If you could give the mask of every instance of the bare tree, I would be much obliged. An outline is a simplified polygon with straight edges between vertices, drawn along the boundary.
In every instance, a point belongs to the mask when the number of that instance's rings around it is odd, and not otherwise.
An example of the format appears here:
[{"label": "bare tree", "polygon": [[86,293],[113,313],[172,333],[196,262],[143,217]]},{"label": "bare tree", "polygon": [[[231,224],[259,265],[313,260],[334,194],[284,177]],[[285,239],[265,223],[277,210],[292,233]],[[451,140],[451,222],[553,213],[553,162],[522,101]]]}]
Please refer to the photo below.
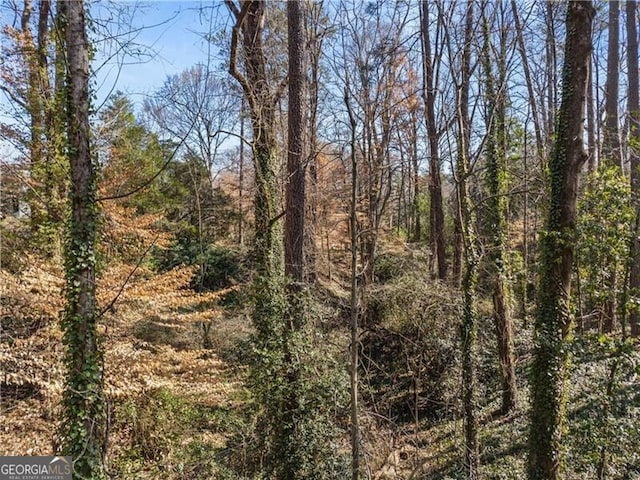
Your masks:
[{"label": "bare tree", "polygon": [[347,75],[344,99],[349,119],[350,137],[351,185],[351,193],[349,219],[351,261],[350,308],[350,331],[351,335],[350,352],[350,391],[351,403],[350,418],[351,422],[352,480],[359,480],[361,471],[360,461],[361,451],[360,444],[361,440],[359,418],[359,383],[358,370],[360,361],[359,356],[359,318],[358,251],[358,234],[359,236],[357,217],[358,168],[356,155],[357,149],[356,135],[357,131],[357,121],[352,108],[348,89],[349,83]]},{"label": "bare tree", "polygon": [[423,96],[425,104],[429,145],[429,182],[430,204],[430,242],[433,255],[437,262],[437,271],[439,280],[445,280],[447,275],[447,266],[445,254],[444,215],[442,192],[439,146],[440,137],[436,123],[435,106],[436,91],[433,62],[438,61],[439,55],[432,56],[431,42],[429,28],[429,0],[421,0],[421,31],[423,55]]},{"label": "bare tree", "polygon": [[[640,112],[638,63],[637,1],[633,0],[627,0],[626,5],[627,57],[628,87],[627,107],[629,119],[629,149],[631,178],[632,200],[635,213],[635,224],[632,230],[631,259],[632,263],[630,273],[629,287],[632,295],[637,296],[640,292],[640,240],[638,234],[640,230]],[[630,314],[631,334],[636,337],[640,335],[640,313],[637,309],[633,309]]]},{"label": "bare tree", "polygon": [[476,409],[477,395],[477,333],[476,288],[479,256],[475,226],[476,221],[469,194],[469,178],[471,173],[470,144],[471,135],[469,109],[469,95],[471,72],[471,48],[473,39],[475,15],[474,10],[475,2],[471,0],[466,3],[464,38],[460,71],[460,81],[457,85],[458,94],[457,105],[457,123],[459,132],[456,177],[457,213],[460,239],[462,243],[462,273],[461,284],[463,299],[463,314],[461,330],[462,342],[462,359],[463,401],[465,432],[465,463],[468,479],[474,480],[478,479],[480,459],[478,437],[478,421]]},{"label": "bare tree", "polygon": [[619,0],[610,0],[608,3],[609,10],[607,71],[605,91],[605,123],[603,131],[603,143],[602,147],[604,160],[604,164],[622,167],[621,163],[619,130],[618,126],[619,118],[618,113],[619,91],[619,80],[620,56],[619,52],[620,46],[619,30],[620,4]]}]

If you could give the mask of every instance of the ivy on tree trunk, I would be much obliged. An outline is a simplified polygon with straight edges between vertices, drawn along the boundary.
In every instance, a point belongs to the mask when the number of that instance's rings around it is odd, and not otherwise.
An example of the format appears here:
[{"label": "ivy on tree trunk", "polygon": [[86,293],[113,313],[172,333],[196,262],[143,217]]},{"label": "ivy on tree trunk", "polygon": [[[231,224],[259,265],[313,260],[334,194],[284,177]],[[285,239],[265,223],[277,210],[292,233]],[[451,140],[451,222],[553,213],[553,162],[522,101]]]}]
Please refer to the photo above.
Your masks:
[{"label": "ivy on tree trunk", "polygon": [[573,328],[570,306],[571,282],[575,244],[576,218],[576,200],[578,188],[578,175],[587,157],[583,145],[583,122],[589,60],[592,48],[591,38],[592,22],[595,11],[591,1],[573,1],[568,4],[566,23],[566,44],[561,105],[556,123],[556,140],[549,164],[550,196],[546,228],[542,238],[540,254],[540,280],[535,329],[535,353],[531,373],[531,417],[528,474],[530,480],[559,480],[562,476],[563,467],[562,463],[563,441],[566,419],[567,378],[569,367],[569,349]]},{"label": "ivy on tree trunk", "polygon": [[67,371],[66,386],[63,398],[64,414],[61,429],[64,454],[72,456],[74,461],[74,478],[98,480],[104,478],[105,415],[103,393],[103,373],[102,354],[97,333],[95,253],[97,220],[98,211],[95,199],[95,172],[90,149],[89,104],[89,50],[83,1],[58,2],[67,21],[65,36],[65,49],[67,61],[66,83],[67,115],[67,155],[69,160],[71,176],[71,216],[69,220],[65,252],[66,290],[67,301],[62,321],[63,340],[66,347],[65,360]]}]

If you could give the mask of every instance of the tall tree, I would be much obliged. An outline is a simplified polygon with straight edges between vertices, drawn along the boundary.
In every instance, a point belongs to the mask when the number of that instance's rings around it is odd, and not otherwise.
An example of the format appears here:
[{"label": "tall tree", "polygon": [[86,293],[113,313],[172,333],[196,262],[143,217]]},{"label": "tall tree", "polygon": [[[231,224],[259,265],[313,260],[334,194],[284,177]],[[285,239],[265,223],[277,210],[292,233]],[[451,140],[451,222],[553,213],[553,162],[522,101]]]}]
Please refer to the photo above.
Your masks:
[{"label": "tall tree", "polygon": [[[260,408],[259,437],[262,442],[264,477],[297,480],[308,478],[328,478],[331,472],[327,465],[319,464],[330,455],[325,451],[331,448],[331,441],[325,441],[331,429],[327,427],[328,419],[322,415],[323,397],[319,387],[310,376],[306,363],[311,354],[308,336],[302,288],[285,289],[285,270],[297,287],[303,282],[304,174],[306,127],[304,119],[305,45],[302,2],[292,2],[287,5],[287,12],[291,61],[290,114],[287,199],[286,212],[280,212],[279,191],[276,173],[277,155],[276,107],[288,83],[287,78],[275,80],[267,67],[266,43],[263,37],[268,30],[265,1],[243,0],[238,3],[228,0],[226,4],[235,19],[231,40],[230,59],[230,73],[242,87],[252,123],[252,150],[256,183],[255,212],[255,253],[257,268],[253,291],[254,309],[252,319],[256,332],[253,337],[255,355],[251,375],[252,387]],[[283,261],[282,231],[277,223],[286,214],[286,267]],[[238,61],[238,46],[242,47],[242,62]],[[315,427],[323,422],[322,432]]]},{"label": "tall tree", "polygon": [[352,480],[358,480],[360,476],[360,459],[361,453],[360,444],[359,403],[359,379],[358,375],[359,359],[359,344],[358,340],[359,324],[358,265],[357,259],[358,251],[358,237],[357,206],[358,178],[357,159],[356,155],[357,147],[356,135],[357,131],[357,122],[350,101],[350,96],[348,92],[348,75],[344,98],[349,119],[350,133],[351,186],[351,195],[349,211],[350,251],[351,255],[350,314],[350,329],[351,333],[350,356],[350,375],[351,419]]},{"label": "tall tree", "polygon": [[[619,78],[619,69],[620,65],[619,54],[619,18],[620,2],[616,0],[608,1],[609,9],[607,71],[605,93],[605,124],[603,128],[602,161],[602,167],[618,167],[622,173],[622,157],[620,151],[620,141],[618,124]],[[617,323],[618,297],[618,279],[619,259],[612,255],[607,262],[609,273],[607,281],[608,296],[604,304],[604,316],[603,331],[612,332]]]},{"label": "tall tree", "polygon": [[583,122],[590,53],[592,49],[592,22],[595,10],[591,1],[573,1],[567,4],[565,58],[563,72],[562,98],[556,124],[556,134],[553,152],[549,165],[550,177],[550,195],[546,229],[542,238],[535,334],[535,354],[531,372],[531,415],[528,474],[530,480],[559,480],[563,474],[563,431],[565,427],[569,353],[568,344],[571,339],[573,324],[570,312],[571,287],[576,227],[576,203],[579,173],[587,157],[583,144]]},{"label": "tall tree", "polygon": [[96,326],[96,256],[95,252],[97,219],[98,212],[95,200],[95,174],[90,145],[89,107],[90,103],[89,78],[89,46],[86,27],[84,2],[80,0],[71,2],[59,1],[60,14],[66,19],[65,44],[67,70],[66,74],[67,152],[71,175],[71,189],[70,193],[71,211],[65,248],[66,292],[67,299],[62,325],[66,349],[65,358],[67,369],[66,386],[63,399],[64,417],[61,427],[63,439],[63,453],[74,458],[74,477],[97,479],[105,478],[103,465],[105,413],[104,408],[102,358]]},{"label": "tall tree", "polygon": [[302,3],[293,1],[287,3],[289,64],[288,85],[289,90],[288,107],[288,137],[285,227],[285,274],[295,282],[302,282],[304,277],[304,249],[305,191],[305,169],[306,151],[305,147],[307,135],[306,123],[307,117],[304,112],[306,93],[305,30]]},{"label": "tall tree", "polygon": [[[64,126],[58,122],[55,112],[63,110],[63,102],[52,87],[50,67],[52,63],[50,49],[52,42],[58,47],[61,42],[59,36],[50,35],[51,2],[47,0],[36,2],[24,0],[21,10],[17,2],[11,7],[19,20],[20,30],[15,30],[9,27],[4,32],[13,45],[12,53],[3,60],[0,88],[11,100],[16,110],[11,116],[16,121],[22,114],[26,115],[25,127],[29,129],[19,135],[21,146],[25,146],[27,151],[30,186],[28,196],[30,208],[30,223],[39,248],[48,253],[60,252],[62,227],[64,216],[64,205],[66,168],[62,166],[66,160],[62,152]],[[56,75],[64,61],[60,56],[55,62]],[[8,43],[2,46],[5,53],[11,51]],[[10,132],[16,128],[10,126],[10,122],[4,126]]]},{"label": "tall tree", "polygon": [[[278,246],[279,237],[278,216],[278,193],[276,173],[277,146],[275,128],[275,106],[281,92],[273,88],[267,76],[267,61],[263,41],[263,34],[266,6],[263,2],[244,0],[238,5],[230,0],[225,2],[236,20],[232,33],[230,56],[230,73],[242,87],[249,110],[252,127],[252,145],[256,184],[255,211],[255,246],[258,271],[265,279],[277,276],[282,267],[281,250]],[[245,72],[240,71],[238,59],[238,47],[243,48]]]},{"label": "tall tree", "polygon": [[[257,273],[254,285],[254,306],[252,321],[256,331],[254,339],[255,349],[259,353],[252,370],[253,388],[264,418],[261,422],[262,428],[259,434],[266,453],[266,467],[271,475],[287,464],[286,454],[287,446],[291,439],[283,438],[278,434],[284,429],[281,405],[285,402],[282,393],[286,386],[283,367],[284,303],[282,249],[280,243],[282,238],[278,220],[279,216],[279,199],[276,172],[277,151],[275,109],[280,92],[272,87],[267,74],[267,61],[263,39],[266,8],[265,1],[242,0],[237,4],[230,0],[225,2],[235,19],[231,39],[229,72],[242,87],[251,120],[252,132],[252,155],[254,166],[255,187],[254,211],[255,221],[254,246]],[[242,55],[242,64],[237,58]]]},{"label": "tall tree", "polygon": [[[433,63],[437,57],[432,58],[429,25],[429,0],[422,0],[420,13],[423,63],[423,96],[425,104],[429,147],[429,157],[430,229],[429,233],[432,253],[437,262],[437,272],[439,280],[445,280],[447,275],[447,267],[445,253],[444,218],[441,178],[439,146],[440,137],[436,123],[435,112],[435,99],[436,93]],[[420,212],[416,212],[418,219]]]},{"label": "tall tree", "polygon": [[465,463],[468,479],[474,480],[478,478],[480,461],[478,437],[478,421],[476,409],[477,397],[477,373],[476,356],[478,332],[477,328],[476,294],[479,256],[475,226],[476,220],[469,193],[469,178],[471,174],[470,145],[471,138],[469,108],[469,94],[471,74],[471,51],[474,29],[474,1],[470,0],[466,5],[464,39],[461,62],[460,82],[457,86],[458,94],[457,104],[458,146],[456,173],[457,214],[462,246],[462,272],[461,285],[463,297],[463,315],[461,328],[462,344],[462,359],[463,403],[465,426]]},{"label": "tall tree", "polygon": [[605,95],[605,122],[603,134],[603,140],[602,151],[605,165],[621,166],[622,160],[620,153],[620,143],[618,123],[619,79],[620,58],[619,49],[620,49],[619,20],[620,3],[619,0],[612,0],[608,1],[609,13],[608,38],[607,67]]},{"label": "tall tree", "polygon": [[[638,54],[637,5],[636,0],[627,0],[626,5],[627,57],[628,87],[627,107],[629,118],[629,149],[631,177],[632,200],[635,213],[635,225],[632,231],[631,258],[631,264],[629,285],[632,295],[637,296],[640,292],[640,240],[638,236],[640,229],[640,109],[638,67]],[[637,309],[633,309],[630,314],[631,334],[635,336],[640,336],[640,313]]]},{"label": "tall tree", "polygon": [[327,28],[323,24],[325,18],[323,0],[307,3],[307,20],[306,24],[308,41],[308,59],[309,63],[307,83],[308,89],[308,143],[307,182],[305,187],[307,212],[304,232],[305,238],[305,278],[308,283],[312,284],[316,282],[317,276],[317,264],[318,252],[317,241],[319,233],[318,211],[318,158],[320,151],[318,136],[319,121],[318,116],[320,104],[319,100],[322,48]]},{"label": "tall tree", "polygon": [[506,94],[507,68],[506,63],[507,57],[506,32],[504,25],[500,30],[500,45],[498,51],[498,81],[496,85],[491,54],[492,45],[489,21],[483,12],[484,42],[482,55],[485,74],[485,88],[488,106],[488,131],[485,144],[486,168],[486,180],[488,188],[488,197],[485,220],[489,239],[489,264],[491,280],[493,284],[493,315],[496,331],[498,351],[501,367],[502,395],[501,413],[506,413],[516,406],[517,392],[517,381],[515,371],[515,359],[513,341],[513,327],[508,306],[507,291],[507,267],[508,257],[506,241],[507,233],[507,188],[506,181],[507,175],[506,166],[507,147],[506,114],[507,99]]}]

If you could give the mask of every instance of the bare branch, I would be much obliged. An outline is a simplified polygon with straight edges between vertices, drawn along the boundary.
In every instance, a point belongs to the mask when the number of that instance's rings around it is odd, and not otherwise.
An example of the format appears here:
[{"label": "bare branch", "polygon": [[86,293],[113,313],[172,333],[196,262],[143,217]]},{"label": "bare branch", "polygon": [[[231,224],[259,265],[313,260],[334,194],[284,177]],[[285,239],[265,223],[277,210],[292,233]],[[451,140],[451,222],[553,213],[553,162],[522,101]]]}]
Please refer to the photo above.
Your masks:
[{"label": "bare branch", "polygon": [[240,30],[248,13],[249,6],[249,2],[245,2],[242,6],[241,10],[238,12],[237,8],[232,0],[226,0],[225,3],[232,13],[236,18],[236,22],[232,30],[229,64],[229,72],[234,79],[236,79],[241,86],[244,92],[248,102],[252,110],[255,109],[255,100],[250,86],[245,76],[238,70],[237,63],[237,59],[238,39],[240,34]]}]

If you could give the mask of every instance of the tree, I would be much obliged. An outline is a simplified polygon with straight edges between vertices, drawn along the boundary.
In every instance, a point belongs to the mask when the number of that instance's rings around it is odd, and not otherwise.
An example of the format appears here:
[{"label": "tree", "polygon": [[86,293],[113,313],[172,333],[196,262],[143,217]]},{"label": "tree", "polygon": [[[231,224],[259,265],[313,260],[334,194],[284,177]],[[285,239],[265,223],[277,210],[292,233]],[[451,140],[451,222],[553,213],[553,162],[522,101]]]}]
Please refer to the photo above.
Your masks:
[{"label": "tree", "polygon": [[[622,157],[620,153],[620,143],[618,123],[619,79],[619,17],[620,1],[612,0],[609,4],[609,29],[607,64],[607,76],[605,98],[605,124],[603,128],[602,159],[601,166],[605,168],[612,167],[617,167],[622,175]],[[611,333],[617,324],[618,296],[618,270],[620,266],[618,258],[612,256],[607,260],[608,270],[606,282],[609,294],[604,303],[604,321],[603,330]]]},{"label": "tree", "polygon": [[213,186],[214,180],[222,166],[219,153],[222,145],[229,137],[238,118],[239,100],[230,88],[229,82],[216,76],[207,66],[200,64],[185,70],[178,75],[169,76],[161,87],[152,97],[145,100],[144,109],[162,132],[168,134],[172,141],[181,143],[191,156],[200,160],[206,167],[209,173],[209,181]]},{"label": "tree", "polygon": [[[254,389],[266,423],[259,434],[267,452],[266,467],[268,472],[277,474],[288,467],[287,449],[290,440],[279,435],[289,426],[283,424],[283,412],[281,406],[286,398],[286,380],[283,367],[284,304],[282,250],[279,244],[281,240],[278,206],[279,202],[276,172],[277,149],[275,125],[275,107],[281,92],[273,89],[267,75],[267,63],[263,41],[266,3],[260,1],[242,0],[239,5],[229,0],[225,3],[235,19],[231,40],[229,72],[242,88],[249,111],[252,129],[252,155],[255,173],[256,192],[254,201],[255,217],[254,246],[257,272],[254,288],[254,306],[252,321],[256,331],[254,342],[256,350],[260,352],[252,372]],[[239,47],[242,53],[244,71],[239,70]]]},{"label": "tree", "polygon": [[[252,319],[256,332],[253,337],[255,355],[251,375],[252,389],[260,408],[259,433],[264,461],[262,474],[269,478],[300,480],[313,475],[317,478],[328,478],[332,471],[324,462],[330,457],[325,453],[332,445],[326,440],[331,431],[327,426],[328,420],[322,413],[324,397],[318,384],[309,371],[308,363],[312,354],[304,309],[303,288],[285,288],[282,248],[283,235],[277,221],[284,215],[292,215],[287,220],[287,261],[286,272],[299,285],[303,280],[304,177],[305,125],[302,119],[303,110],[304,56],[303,18],[299,3],[288,5],[292,82],[290,93],[290,156],[288,160],[291,172],[285,213],[279,211],[279,188],[276,175],[277,159],[276,107],[287,84],[286,78],[281,80],[274,89],[274,80],[268,77],[264,42],[266,4],[261,1],[242,0],[238,5],[231,1],[225,2],[235,19],[230,48],[230,73],[241,85],[249,110],[252,126],[252,150],[256,182],[255,213],[255,254],[257,270],[253,290],[254,309]],[[238,59],[240,45],[242,49],[242,70]]]},{"label": "tree", "polygon": [[537,153],[538,156],[542,156],[544,151],[542,132],[542,128],[540,124],[540,118],[538,112],[538,103],[536,99],[530,66],[527,57],[527,53],[523,33],[523,28],[519,16],[516,0],[511,0],[511,6],[516,34],[517,45],[521,60],[527,91],[529,103],[533,120]]},{"label": "tree", "polygon": [[471,174],[470,143],[471,136],[469,110],[469,95],[471,72],[471,47],[474,29],[474,10],[475,2],[471,0],[466,4],[464,38],[464,43],[461,60],[460,81],[456,86],[458,91],[457,110],[457,121],[459,134],[456,173],[457,213],[460,239],[462,243],[461,284],[463,299],[463,315],[461,329],[462,351],[462,371],[465,442],[465,465],[468,479],[473,480],[478,479],[480,459],[478,437],[478,421],[476,409],[477,395],[477,364],[476,356],[478,331],[476,305],[476,295],[479,255],[475,227],[476,219],[469,194],[469,179]]},{"label": "tree", "polygon": [[[157,137],[135,118],[133,105],[130,99],[120,92],[116,92],[108,101],[106,105],[100,113],[96,136],[96,151],[101,164],[100,185],[102,196],[119,198],[124,205],[137,208],[138,213],[158,212],[163,208],[166,198],[162,198],[160,181],[148,182],[159,170],[163,169],[167,154]],[[146,187],[139,191],[140,186]]]},{"label": "tree", "polygon": [[618,123],[619,79],[620,58],[619,50],[620,46],[619,31],[619,16],[620,4],[619,0],[610,0],[608,3],[609,11],[607,69],[607,74],[605,98],[605,124],[603,130],[603,139],[602,152],[605,165],[617,165],[621,167],[620,144]]},{"label": "tree", "polygon": [[[440,137],[436,123],[435,108],[435,99],[436,93],[433,62],[436,62],[439,57],[435,55],[432,60],[429,26],[429,0],[421,0],[421,31],[423,55],[423,92],[427,121],[427,128],[429,144],[429,160],[430,228],[429,232],[432,254],[437,261],[437,271],[439,280],[445,280],[447,275],[447,267],[445,253],[444,220],[440,164],[439,145]],[[419,197],[416,192],[415,197]]]},{"label": "tree", "polygon": [[306,4],[307,18],[305,25],[307,29],[308,45],[308,59],[309,65],[307,82],[309,103],[308,104],[308,154],[306,186],[305,190],[306,196],[305,202],[307,210],[304,233],[305,237],[305,278],[309,284],[315,284],[317,277],[317,265],[318,253],[317,240],[320,234],[318,212],[319,187],[318,182],[318,158],[320,151],[318,136],[319,120],[319,94],[320,88],[322,48],[327,31],[325,14],[322,0]]},{"label": "tree", "polygon": [[356,66],[347,93],[352,97],[351,106],[361,132],[357,135],[358,141],[358,155],[363,159],[359,164],[360,169],[359,194],[361,208],[365,213],[359,221],[363,223],[360,236],[361,246],[360,251],[364,272],[364,286],[373,284],[375,279],[375,259],[378,252],[380,232],[383,226],[393,189],[393,178],[397,165],[396,158],[393,154],[395,133],[400,121],[400,105],[405,101],[401,86],[407,63],[406,52],[402,45],[402,33],[407,21],[408,10],[398,3],[389,8],[370,3],[360,11],[342,5],[342,57],[343,67],[351,69]]},{"label": "tree", "polygon": [[105,417],[103,390],[102,354],[97,333],[96,290],[96,259],[95,248],[98,210],[95,200],[95,168],[91,154],[89,116],[90,93],[89,88],[89,46],[85,20],[84,1],[59,2],[58,6],[67,23],[64,34],[67,65],[66,80],[67,148],[71,177],[70,203],[71,211],[65,248],[66,293],[67,299],[62,325],[66,349],[65,360],[67,371],[66,386],[63,399],[64,413],[62,425],[63,454],[73,456],[75,477],[98,479],[104,478],[103,458],[105,443],[104,433]]},{"label": "tree", "polygon": [[344,99],[349,119],[350,134],[351,186],[351,197],[349,217],[350,247],[351,254],[350,297],[350,330],[351,334],[350,357],[351,433],[352,465],[352,480],[358,480],[360,476],[360,463],[361,449],[360,444],[361,440],[359,418],[359,381],[358,370],[360,361],[359,356],[359,325],[358,264],[357,260],[358,246],[357,200],[358,184],[358,175],[356,151],[357,144],[356,139],[357,125],[355,116],[351,106],[348,90],[349,79],[347,75]]},{"label": "tree", "polygon": [[[638,236],[640,229],[640,109],[638,69],[638,37],[636,16],[637,12],[637,2],[633,0],[627,0],[626,5],[627,55],[628,89],[627,107],[629,118],[629,129],[631,184],[632,201],[635,214],[635,224],[632,230],[631,254],[630,285],[631,294],[637,296],[640,291],[640,240]],[[636,337],[640,335],[640,312],[637,308],[631,310],[630,318],[631,334]]]},{"label": "tree", "polygon": [[[259,273],[266,279],[277,277],[282,267],[281,249],[278,245],[278,194],[275,170],[276,154],[275,121],[275,106],[285,84],[281,84],[277,89],[273,89],[267,77],[266,59],[262,37],[265,11],[266,6],[262,2],[243,0],[239,6],[229,0],[226,4],[234,16],[236,22],[233,28],[230,53],[230,73],[242,87],[249,110],[252,126],[252,145],[256,184],[255,211],[255,243],[256,257]],[[238,63],[238,47],[243,49],[245,72],[241,72]]]},{"label": "tree", "polygon": [[482,57],[486,80],[485,85],[488,108],[488,131],[485,145],[486,167],[486,180],[488,187],[488,196],[485,221],[489,238],[489,258],[490,280],[493,284],[493,315],[496,331],[498,351],[501,366],[502,398],[501,412],[505,414],[515,407],[517,399],[517,381],[515,371],[515,359],[513,343],[513,327],[508,306],[507,268],[508,256],[506,243],[507,231],[507,173],[506,169],[507,145],[506,109],[507,105],[506,88],[507,75],[506,64],[506,33],[504,26],[500,31],[500,44],[499,49],[497,85],[493,73],[491,52],[492,46],[489,21],[483,13],[484,41]]},{"label": "tree", "polygon": [[575,2],[569,2],[566,19],[566,41],[563,77],[562,98],[556,124],[556,134],[553,152],[549,165],[550,175],[550,193],[546,227],[542,240],[535,331],[535,351],[531,374],[531,415],[528,474],[530,480],[556,480],[563,477],[563,431],[565,427],[569,352],[568,346],[574,328],[570,312],[571,284],[575,243],[576,217],[576,201],[580,169],[587,158],[583,145],[583,119],[591,44],[592,21],[595,11],[591,1]]},{"label": "tree", "polygon": [[288,139],[287,168],[285,228],[285,273],[294,282],[302,282],[304,277],[304,251],[303,247],[305,211],[305,161],[306,157],[305,142],[307,132],[306,125],[306,117],[304,113],[306,85],[306,68],[304,20],[301,4],[297,2],[287,2],[289,62],[288,83],[289,87],[288,110]]},{"label": "tree", "polygon": [[[11,101],[13,109],[2,126],[3,136],[14,141],[19,150],[24,153],[28,163],[29,177],[29,201],[31,230],[40,249],[48,254],[59,253],[61,245],[61,234],[64,215],[64,199],[66,192],[66,172],[63,150],[64,139],[62,133],[64,126],[56,112],[64,110],[60,85],[64,74],[60,35],[50,35],[51,1],[41,0],[34,6],[33,0],[25,0],[21,10],[16,2],[11,5],[15,18],[19,18],[19,29],[7,25],[3,32],[5,39],[2,46],[0,88]],[[52,43],[55,45],[55,60],[50,52]],[[58,15],[55,20],[56,24],[62,23]]]}]

